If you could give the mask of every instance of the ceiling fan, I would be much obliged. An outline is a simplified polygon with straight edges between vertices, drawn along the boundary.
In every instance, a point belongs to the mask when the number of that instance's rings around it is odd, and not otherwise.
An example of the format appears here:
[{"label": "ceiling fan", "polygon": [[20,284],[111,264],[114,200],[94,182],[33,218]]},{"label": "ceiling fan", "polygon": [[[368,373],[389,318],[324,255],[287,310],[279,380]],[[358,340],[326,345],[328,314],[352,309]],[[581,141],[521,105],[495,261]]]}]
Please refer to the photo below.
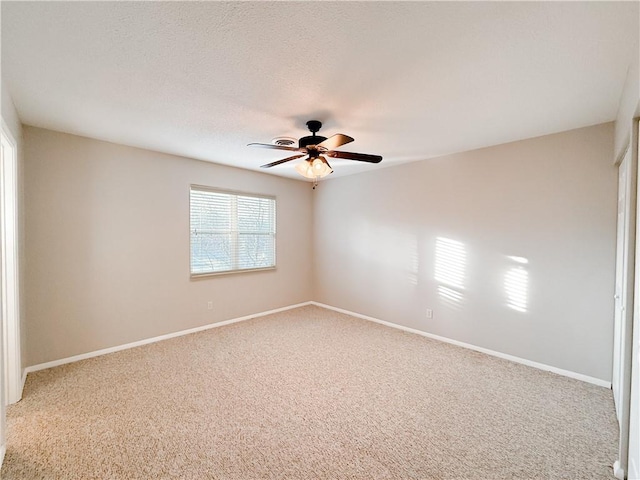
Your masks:
[{"label": "ceiling fan", "polygon": [[353,137],[341,134],[336,134],[328,138],[316,134],[323,125],[319,120],[310,120],[306,124],[312,135],[299,138],[298,147],[274,144],[250,143],[249,146],[297,152],[301,152],[292,156],[263,165],[260,168],[268,168],[303,157],[308,156],[305,160],[296,166],[296,170],[304,177],[316,180],[334,172],[326,158],[327,157],[352,160],[371,163],[378,163],[382,161],[382,156],[340,151],[333,149],[354,141]]}]

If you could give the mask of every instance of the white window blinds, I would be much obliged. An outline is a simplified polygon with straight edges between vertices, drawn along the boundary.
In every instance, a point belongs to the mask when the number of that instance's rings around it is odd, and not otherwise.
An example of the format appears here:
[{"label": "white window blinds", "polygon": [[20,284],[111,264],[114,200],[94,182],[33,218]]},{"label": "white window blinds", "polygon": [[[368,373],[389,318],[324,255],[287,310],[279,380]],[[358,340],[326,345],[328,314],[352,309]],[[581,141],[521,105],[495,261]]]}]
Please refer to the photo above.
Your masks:
[{"label": "white window blinds", "polygon": [[191,186],[190,198],[191,275],[198,275],[270,268],[275,268],[276,203],[274,198],[221,191],[201,187]]}]

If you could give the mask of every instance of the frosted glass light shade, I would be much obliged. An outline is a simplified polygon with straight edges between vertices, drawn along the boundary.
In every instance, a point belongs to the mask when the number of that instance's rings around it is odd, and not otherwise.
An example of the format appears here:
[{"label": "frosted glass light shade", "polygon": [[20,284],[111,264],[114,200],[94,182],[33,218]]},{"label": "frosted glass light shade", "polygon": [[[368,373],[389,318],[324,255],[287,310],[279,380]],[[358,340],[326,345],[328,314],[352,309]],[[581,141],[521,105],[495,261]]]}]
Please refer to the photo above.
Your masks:
[{"label": "frosted glass light shade", "polygon": [[299,173],[306,178],[312,179],[321,178],[325,177],[333,171],[329,165],[320,157],[318,157],[313,159],[305,160],[296,165],[295,169]]}]

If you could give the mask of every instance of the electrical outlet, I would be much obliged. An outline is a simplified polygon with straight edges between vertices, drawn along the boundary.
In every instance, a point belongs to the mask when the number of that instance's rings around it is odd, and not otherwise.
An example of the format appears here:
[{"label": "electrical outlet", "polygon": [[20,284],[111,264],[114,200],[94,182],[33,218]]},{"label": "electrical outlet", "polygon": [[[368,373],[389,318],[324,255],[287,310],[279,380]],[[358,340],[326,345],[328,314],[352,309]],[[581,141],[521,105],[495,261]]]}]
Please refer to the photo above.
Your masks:
[{"label": "electrical outlet", "polygon": [[213,302],[211,301],[210,300],[207,304],[207,306],[208,310],[212,310],[213,308]]},{"label": "electrical outlet", "polygon": [[426,318],[428,319],[432,319],[433,317],[433,310],[431,309],[427,309],[426,312]]}]

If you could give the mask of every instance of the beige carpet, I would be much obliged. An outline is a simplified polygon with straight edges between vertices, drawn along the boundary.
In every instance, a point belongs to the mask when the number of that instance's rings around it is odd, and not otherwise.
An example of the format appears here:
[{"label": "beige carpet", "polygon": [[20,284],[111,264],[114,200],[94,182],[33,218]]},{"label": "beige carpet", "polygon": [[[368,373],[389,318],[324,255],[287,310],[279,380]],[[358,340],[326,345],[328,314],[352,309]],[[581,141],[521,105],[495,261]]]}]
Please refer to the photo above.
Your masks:
[{"label": "beige carpet", "polygon": [[2,480],[27,479],[456,479],[498,480],[507,479],[610,479],[618,434],[609,390],[314,307],[306,307],[43,371],[28,375],[23,401],[8,409],[8,448],[2,472]]}]

